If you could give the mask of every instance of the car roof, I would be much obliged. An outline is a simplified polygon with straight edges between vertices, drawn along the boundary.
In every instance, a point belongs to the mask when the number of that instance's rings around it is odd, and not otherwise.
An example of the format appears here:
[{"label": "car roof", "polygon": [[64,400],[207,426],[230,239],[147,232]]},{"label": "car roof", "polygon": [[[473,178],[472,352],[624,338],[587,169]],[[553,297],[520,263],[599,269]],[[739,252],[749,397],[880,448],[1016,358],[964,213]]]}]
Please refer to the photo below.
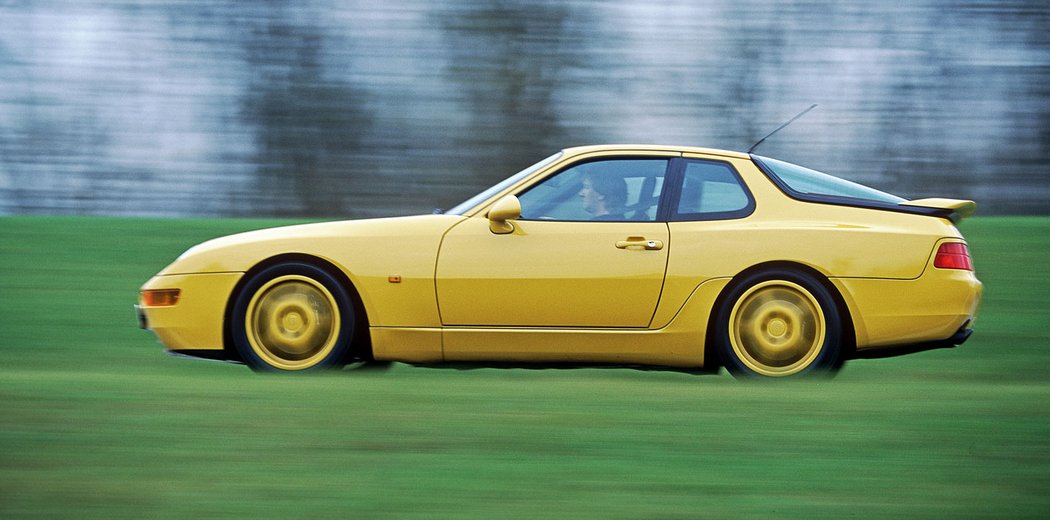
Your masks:
[{"label": "car roof", "polygon": [[567,157],[594,152],[607,152],[611,151],[638,152],[654,151],[663,152],[695,153],[745,159],[750,158],[748,154],[742,152],[709,148],[686,146],[643,144],[600,144],[565,148],[563,152]]}]

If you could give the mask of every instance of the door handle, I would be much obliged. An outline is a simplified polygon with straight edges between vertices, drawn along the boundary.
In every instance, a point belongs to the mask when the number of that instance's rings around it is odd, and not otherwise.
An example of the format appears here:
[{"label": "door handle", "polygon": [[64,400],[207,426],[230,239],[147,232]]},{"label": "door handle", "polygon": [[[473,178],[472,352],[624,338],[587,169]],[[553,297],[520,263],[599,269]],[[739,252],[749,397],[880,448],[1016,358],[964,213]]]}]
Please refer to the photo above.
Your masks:
[{"label": "door handle", "polygon": [[659,250],[663,248],[663,242],[659,240],[650,240],[640,236],[631,236],[624,240],[616,242],[616,247],[622,249],[626,249],[634,247],[641,248],[645,250]]}]

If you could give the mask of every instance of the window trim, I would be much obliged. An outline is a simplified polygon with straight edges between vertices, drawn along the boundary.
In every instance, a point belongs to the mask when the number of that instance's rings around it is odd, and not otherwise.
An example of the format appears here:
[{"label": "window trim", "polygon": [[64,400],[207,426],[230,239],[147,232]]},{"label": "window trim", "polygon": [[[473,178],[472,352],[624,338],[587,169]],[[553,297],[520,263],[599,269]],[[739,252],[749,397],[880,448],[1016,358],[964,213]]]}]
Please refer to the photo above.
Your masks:
[{"label": "window trim", "polygon": [[[730,162],[716,159],[691,157],[679,157],[674,159],[677,165],[673,167],[669,178],[665,182],[665,187],[670,179],[671,184],[664,192],[670,196],[661,200],[663,213],[658,212],[658,220],[670,222],[703,221],[732,220],[745,218],[753,214],[757,206],[756,201],[749,187],[737,170]],[[714,212],[679,213],[678,208],[684,183],[686,166],[689,162],[706,163],[711,163],[727,167],[744,193],[748,201],[746,206],[738,210]]]}]

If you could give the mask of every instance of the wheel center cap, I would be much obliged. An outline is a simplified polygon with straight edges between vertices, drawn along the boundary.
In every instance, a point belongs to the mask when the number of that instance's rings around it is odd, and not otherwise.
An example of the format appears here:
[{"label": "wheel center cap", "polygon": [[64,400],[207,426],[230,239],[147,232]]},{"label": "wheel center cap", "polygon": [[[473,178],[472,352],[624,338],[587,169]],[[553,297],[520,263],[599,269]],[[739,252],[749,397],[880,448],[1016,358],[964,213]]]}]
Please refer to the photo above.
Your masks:
[{"label": "wheel center cap", "polygon": [[767,331],[771,336],[779,338],[785,335],[788,328],[786,323],[783,319],[775,318],[768,323],[767,327]]},{"label": "wheel center cap", "polygon": [[298,331],[303,325],[303,317],[297,312],[289,312],[283,319],[282,324],[285,329],[292,332]]}]

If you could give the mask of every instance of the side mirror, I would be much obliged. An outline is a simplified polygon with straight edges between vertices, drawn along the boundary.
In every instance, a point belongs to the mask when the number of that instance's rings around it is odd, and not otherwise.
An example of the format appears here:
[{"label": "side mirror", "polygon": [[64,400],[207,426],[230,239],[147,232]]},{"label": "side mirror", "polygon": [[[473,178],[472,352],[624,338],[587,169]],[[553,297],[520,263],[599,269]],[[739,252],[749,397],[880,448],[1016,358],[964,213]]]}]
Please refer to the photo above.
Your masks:
[{"label": "side mirror", "polygon": [[488,218],[491,231],[496,234],[508,234],[514,231],[514,225],[509,220],[519,219],[521,213],[521,209],[519,199],[513,195],[509,195],[502,198],[493,205],[488,212]]}]

